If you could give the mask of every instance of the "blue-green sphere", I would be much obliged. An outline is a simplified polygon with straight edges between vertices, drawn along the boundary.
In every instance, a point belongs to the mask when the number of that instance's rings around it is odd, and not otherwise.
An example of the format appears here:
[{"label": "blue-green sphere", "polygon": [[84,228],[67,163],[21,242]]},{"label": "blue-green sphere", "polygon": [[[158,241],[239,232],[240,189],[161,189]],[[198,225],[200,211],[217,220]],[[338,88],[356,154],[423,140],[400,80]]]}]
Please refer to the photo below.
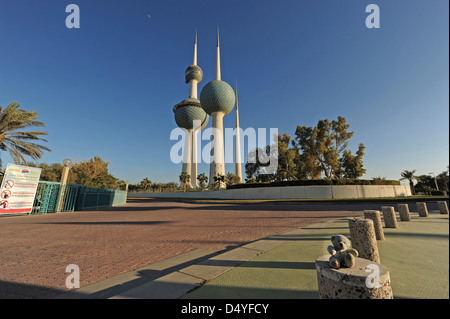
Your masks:
[{"label": "blue-green sphere", "polygon": [[194,121],[196,120],[200,121],[201,125],[201,129],[205,128],[209,120],[209,115],[201,108],[200,103],[197,99],[186,99],[174,106],[173,110],[175,114],[175,120],[178,126],[182,128],[189,129],[194,129]]},{"label": "blue-green sphere", "polygon": [[216,112],[221,112],[225,115],[231,112],[234,107],[235,103],[235,94],[231,86],[227,83],[223,81],[218,80],[214,80],[206,84],[203,88],[200,95],[200,102],[202,107],[206,113],[210,115]]}]

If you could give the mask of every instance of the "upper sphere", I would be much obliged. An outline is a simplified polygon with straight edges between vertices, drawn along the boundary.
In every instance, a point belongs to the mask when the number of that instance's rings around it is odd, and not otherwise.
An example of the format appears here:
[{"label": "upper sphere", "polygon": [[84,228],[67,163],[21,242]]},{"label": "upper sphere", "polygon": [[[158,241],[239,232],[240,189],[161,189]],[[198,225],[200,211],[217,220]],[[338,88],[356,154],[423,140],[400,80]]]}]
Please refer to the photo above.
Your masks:
[{"label": "upper sphere", "polygon": [[200,95],[200,102],[203,109],[210,115],[216,112],[221,112],[225,115],[231,112],[235,104],[235,94],[231,86],[227,83],[223,81],[218,80],[214,80],[206,84],[203,88]]},{"label": "upper sphere", "polygon": [[192,80],[197,80],[198,83],[200,83],[203,77],[203,72],[201,68],[199,66],[195,65],[191,65],[186,69],[185,74],[186,83],[188,83]]}]

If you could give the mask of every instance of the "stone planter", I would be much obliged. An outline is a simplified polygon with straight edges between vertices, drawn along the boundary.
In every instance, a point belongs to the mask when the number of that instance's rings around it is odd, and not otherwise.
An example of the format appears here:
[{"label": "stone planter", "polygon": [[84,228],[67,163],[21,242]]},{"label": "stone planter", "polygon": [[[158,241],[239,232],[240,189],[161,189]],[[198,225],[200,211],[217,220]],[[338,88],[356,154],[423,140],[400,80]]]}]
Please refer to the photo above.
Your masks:
[{"label": "stone planter", "polygon": [[319,299],[393,299],[393,295],[391,286],[390,275],[388,269],[381,265],[365,259],[360,258],[356,258],[355,267],[351,268],[346,268],[334,269],[329,266],[328,260],[331,255],[324,255],[315,260],[315,264],[317,272]]}]

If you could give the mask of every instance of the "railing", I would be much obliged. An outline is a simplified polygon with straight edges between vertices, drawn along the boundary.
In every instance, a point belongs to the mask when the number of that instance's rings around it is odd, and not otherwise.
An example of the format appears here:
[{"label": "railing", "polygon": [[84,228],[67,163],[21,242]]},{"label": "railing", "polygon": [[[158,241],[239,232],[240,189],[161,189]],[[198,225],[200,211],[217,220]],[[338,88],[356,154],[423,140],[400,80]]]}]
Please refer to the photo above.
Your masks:
[{"label": "railing", "polygon": [[40,181],[38,185],[32,209],[31,214],[44,214],[57,211],[57,205],[58,195],[61,188],[61,183]]},{"label": "railing", "polygon": [[77,210],[84,210],[95,209],[103,207],[108,207],[120,205],[125,204],[127,195],[126,191],[121,190],[101,189],[82,187],[79,194],[78,199]]},{"label": "railing", "polygon": [[60,211],[64,212],[82,210],[87,210],[122,205],[126,203],[127,192],[122,190],[100,189],[90,188],[77,184],[66,184],[62,187],[61,183],[40,181],[37,189],[32,211],[31,214],[44,214],[58,212],[58,197],[61,190],[63,191],[63,195],[61,201]]}]

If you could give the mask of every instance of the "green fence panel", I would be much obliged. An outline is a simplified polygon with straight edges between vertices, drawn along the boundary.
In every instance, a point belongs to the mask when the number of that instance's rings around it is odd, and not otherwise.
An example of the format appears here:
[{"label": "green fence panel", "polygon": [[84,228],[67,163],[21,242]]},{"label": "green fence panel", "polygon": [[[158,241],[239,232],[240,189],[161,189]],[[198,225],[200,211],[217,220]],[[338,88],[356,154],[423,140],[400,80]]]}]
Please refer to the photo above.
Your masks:
[{"label": "green fence panel", "polygon": [[65,184],[64,187],[64,193],[61,204],[61,211],[65,212],[70,211],[75,211],[76,209],[76,205],[79,194],[82,187],[82,185],[76,184]]},{"label": "green fence panel", "polygon": [[33,207],[31,214],[46,214],[52,212],[57,212],[57,202],[59,193],[61,189],[61,183],[53,182],[46,182],[40,181],[38,185],[34,202]]},{"label": "green fence panel", "polygon": [[118,205],[122,205],[126,203],[126,191],[106,189],[96,189],[92,188],[82,187],[80,190],[80,194],[77,203],[76,210],[84,210],[95,209],[103,207],[109,207]]},{"label": "green fence panel", "polygon": [[127,192],[122,190],[100,189],[84,187],[78,184],[66,184],[62,187],[61,183],[40,181],[38,185],[31,214],[45,214],[58,211],[57,206],[58,198],[61,191],[63,192],[60,211],[65,212],[80,210],[84,210],[95,209],[103,207],[108,207],[126,204]]}]

